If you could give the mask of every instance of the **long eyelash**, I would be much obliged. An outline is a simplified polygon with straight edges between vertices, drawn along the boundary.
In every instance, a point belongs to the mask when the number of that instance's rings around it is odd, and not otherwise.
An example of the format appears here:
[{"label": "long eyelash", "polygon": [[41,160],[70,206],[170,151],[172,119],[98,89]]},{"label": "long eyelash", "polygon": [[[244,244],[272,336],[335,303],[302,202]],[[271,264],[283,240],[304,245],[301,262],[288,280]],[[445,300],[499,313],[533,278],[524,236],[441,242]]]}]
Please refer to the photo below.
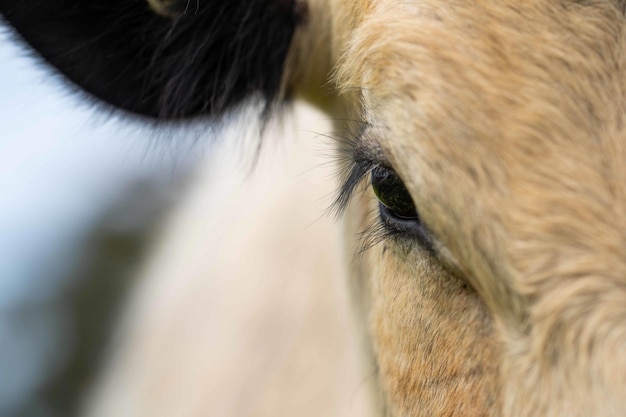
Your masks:
[{"label": "long eyelash", "polygon": [[358,132],[355,134],[349,134],[341,138],[338,149],[339,175],[341,181],[338,193],[330,208],[330,212],[334,214],[337,218],[342,216],[353,194],[358,186],[368,174],[377,164],[363,155],[361,142],[363,133],[369,125],[364,122],[358,122]]},{"label": "long eyelash", "polygon": [[[352,197],[356,192],[360,185],[366,186],[364,180],[368,177],[371,170],[380,164],[363,154],[362,137],[369,124],[360,122],[358,133],[341,138],[338,150],[339,172],[341,183],[337,194],[329,210],[337,219],[343,215]],[[354,254],[355,258],[362,256],[366,251],[394,235],[380,222],[377,209],[372,209],[365,217],[371,219],[357,235],[357,247]]]},{"label": "long eyelash", "polygon": [[387,229],[380,221],[378,216],[377,209],[373,209],[367,216],[372,219],[358,235],[358,248],[355,254],[359,256],[364,254],[368,250],[382,242],[395,235]]},{"label": "long eyelash", "polygon": [[[353,123],[343,135],[332,135],[338,140],[337,159],[339,163],[339,176],[341,180],[341,185],[329,210],[337,219],[343,215],[351,199],[360,185],[365,186],[364,180],[368,177],[371,170],[380,164],[375,157],[368,156],[363,145],[363,136],[367,129],[371,127],[369,123],[356,120],[348,120]],[[371,248],[395,235],[381,223],[378,213],[378,209],[373,209],[365,216],[371,220],[358,234],[357,247],[355,257],[359,257]]]},{"label": "long eyelash", "polygon": [[337,217],[343,215],[352,196],[358,185],[362,183],[363,179],[368,176],[368,174],[373,166],[372,162],[366,161],[352,161],[349,166],[342,169],[343,173],[343,180],[337,196],[332,205],[331,210]]}]

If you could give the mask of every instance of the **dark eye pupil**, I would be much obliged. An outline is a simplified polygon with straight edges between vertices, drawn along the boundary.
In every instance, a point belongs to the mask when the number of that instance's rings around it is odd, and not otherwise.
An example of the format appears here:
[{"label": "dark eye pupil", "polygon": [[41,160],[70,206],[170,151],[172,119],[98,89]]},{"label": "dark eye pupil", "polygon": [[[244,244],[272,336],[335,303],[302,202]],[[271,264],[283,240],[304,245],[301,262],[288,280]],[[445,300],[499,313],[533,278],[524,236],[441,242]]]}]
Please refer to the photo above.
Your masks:
[{"label": "dark eye pupil", "polygon": [[404,219],[417,219],[418,217],[416,210],[411,197],[403,183],[397,174],[391,170],[380,167],[374,167],[371,172],[371,181],[373,190],[381,203],[395,216]]}]

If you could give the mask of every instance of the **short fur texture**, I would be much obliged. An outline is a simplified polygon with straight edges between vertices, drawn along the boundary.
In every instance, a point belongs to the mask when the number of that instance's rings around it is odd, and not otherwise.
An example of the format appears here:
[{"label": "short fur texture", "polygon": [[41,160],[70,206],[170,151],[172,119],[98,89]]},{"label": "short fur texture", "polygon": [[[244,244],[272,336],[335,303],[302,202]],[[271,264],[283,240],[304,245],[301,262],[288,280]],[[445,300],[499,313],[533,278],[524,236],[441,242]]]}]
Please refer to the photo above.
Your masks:
[{"label": "short fur texture", "polygon": [[[350,118],[368,129],[359,138],[339,139],[340,147],[351,156],[355,143],[375,153],[402,178],[432,237],[434,250],[427,250],[414,239],[389,236],[354,259],[359,234],[370,224],[378,224],[378,204],[370,189],[358,187],[345,213],[345,243],[350,262],[349,278],[377,370],[387,416],[621,417],[626,415],[626,128],[626,22],[623,2],[612,0],[583,1],[565,0],[492,1],[384,0],[308,0],[308,19],[295,31],[285,74],[278,58],[265,68],[269,80],[250,84],[274,93],[281,82],[292,86],[298,94],[336,116],[338,130],[347,130]],[[222,109],[255,88],[237,88],[206,105],[204,99],[176,100],[198,93],[185,82],[177,85],[164,116],[183,116],[207,109]],[[198,28],[191,16],[186,31],[177,32],[176,45],[187,45],[172,63],[178,75],[185,73],[189,51],[211,52],[195,44]],[[112,32],[107,28],[86,28],[92,38],[98,30],[113,36],[95,44],[108,53],[90,58],[112,56],[125,62],[131,57],[117,54],[121,32],[138,35],[136,21]],[[48,21],[42,13],[37,25],[25,26],[9,14],[9,21],[49,58],[50,44],[33,34]],[[296,22],[282,13],[288,3],[276,3],[265,11],[266,2],[254,3],[264,21]],[[150,0],[151,9],[177,20],[182,2]],[[221,70],[190,74],[191,86],[217,85],[210,77]],[[141,95],[129,103],[114,96],[107,101],[133,111],[145,109]],[[50,60],[73,77],[88,77],[84,68]],[[107,99],[106,84],[98,77],[86,87]],[[0,0],[1,9],[15,8],[22,17],[28,8],[7,0]],[[177,26],[163,17],[150,17],[151,27],[160,22],[167,31]],[[122,83],[134,92],[142,79],[131,76]],[[58,3],[65,10],[53,13],[72,13],[71,1]],[[254,54],[248,56],[259,69],[266,62]],[[151,104],[144,113],[161,116],[161,110]],[[65,42],[76,33],[67,31],[60,39]],[[239,24],[235,33],[250,33]],[[168,73],[169,64],[157,68]]]},{"label": "short fur texture", "polygon": [[[405,243],[389,243],[398,250],[395,256],[381,248],[370,253],[372,266],[361,274],[376,284],[369,308],[382,382],[395,415],[462,415],[545,416],[618,416],[626,414],[626,265],[623,250],[626,236],[625,141],[625,113],[626,23],[620,3],[614,2],[535,1],[523,2],[406,2],[376,1],[355,28],[337,71],[339,88],[361,87],[361,110],[377,129],[373,137],[384,150],[389,164],[401,174],[423,218],[441,246],[439,259],[429,261]],[[462,296],[447,293],[443,282],[453,281],[455,275],[473,287],[488,313],[477,316],[483,307],[463,307],[464,316],[452,321],[473,329],[469,337],[451,327],[431,308],[422,313],[424,296],[440,302],[456,297],[445,317],[452,318]],[[448,395],[426,397],[422,386],[442,371],[456,376],[438,385],[439,394],[466,388],[459,398]],[[405,281],[415,288],[415,295],[407,299],[396,295],[378,315],[376,308],[385,290],[408,294],[395,288]],[[436,359],[440,367],[419,364],[420,352],[434,342],[457,347],[453,352],[441,347]],[[421,258],[426,265],[445,265],[449,272],[428,271],[429,267],[401,272]],[[459,352],[467,354],[462,363],[476,363],[471,372],[454,373]],[[413,328],[437,328],[427,337],[410,337]],[[412,317],[411,325],[393,329],[388,322]],[[397,372],[413,365],[413,371],[403,378]],[[416,354],[411,354],[407,340],[415,340]],[[475,388],[469,375],[479,375]],[[489,394],[481,404],[481,391]]]}]

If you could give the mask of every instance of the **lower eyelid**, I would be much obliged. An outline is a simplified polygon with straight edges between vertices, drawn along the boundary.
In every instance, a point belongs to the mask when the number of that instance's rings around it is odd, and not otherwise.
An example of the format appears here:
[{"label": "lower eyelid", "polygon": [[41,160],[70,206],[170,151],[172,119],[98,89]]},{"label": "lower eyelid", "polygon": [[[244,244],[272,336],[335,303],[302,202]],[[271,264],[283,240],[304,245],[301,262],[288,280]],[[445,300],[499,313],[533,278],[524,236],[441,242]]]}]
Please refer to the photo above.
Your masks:
[{"label": "lower eyelid", "polygon": [[390,235],[415,239],[422,245],[432,248],[432,242],[426,228],[425,228],[421,222],[410,219],[400,219],[393,215],[384,205],[380,204],[379,207],[379,217],[382,225],[390,230]]}]

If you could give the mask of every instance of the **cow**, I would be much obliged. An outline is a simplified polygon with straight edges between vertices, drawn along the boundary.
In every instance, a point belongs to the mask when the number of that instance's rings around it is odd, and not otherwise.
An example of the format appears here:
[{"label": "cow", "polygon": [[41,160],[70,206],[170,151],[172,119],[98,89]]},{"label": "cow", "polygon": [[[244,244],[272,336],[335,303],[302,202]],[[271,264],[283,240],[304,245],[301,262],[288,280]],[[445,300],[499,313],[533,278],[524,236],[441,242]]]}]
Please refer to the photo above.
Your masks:
[{"label": "cow", "polygon": [[160,128],[205,119],[208,124],[236,111],[251,96],[263,101],[261,126],[293,100],[306,100],[334,118],[341,184],[334,208],[341,215],[350,268],[348,278],[376,368],[383,413],[394,416],[625,416],[626,412],[626,169],[626,99],[626,3],[619,0],[438,1],[432,0],[232,0],[228,2],[163,0],[0,0],[0,12],[19,40],[29,45],[90,101],[97,101],[105,111],[118,112]]}]

